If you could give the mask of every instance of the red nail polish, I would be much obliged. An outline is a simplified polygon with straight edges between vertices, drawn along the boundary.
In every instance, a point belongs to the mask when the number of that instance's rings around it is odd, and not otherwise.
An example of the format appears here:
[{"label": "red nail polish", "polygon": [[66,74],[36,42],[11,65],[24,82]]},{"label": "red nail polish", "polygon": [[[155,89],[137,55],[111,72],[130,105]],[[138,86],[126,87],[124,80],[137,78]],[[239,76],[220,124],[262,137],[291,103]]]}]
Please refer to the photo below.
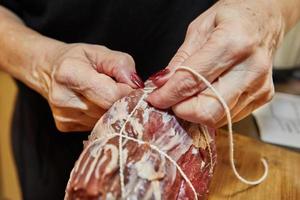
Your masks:
[{"label": "red nail polish", "polygon": [[132,73],[130,77],[131,81],[140,88],[144,88],[144,83],[141,79],[136,73]]},{"label": "red nail polish", "polygon": [[155,81],[169,73],[171,71],[167,68],[166,68],[162,70],[161,70],[149,77],[149,80]]}]

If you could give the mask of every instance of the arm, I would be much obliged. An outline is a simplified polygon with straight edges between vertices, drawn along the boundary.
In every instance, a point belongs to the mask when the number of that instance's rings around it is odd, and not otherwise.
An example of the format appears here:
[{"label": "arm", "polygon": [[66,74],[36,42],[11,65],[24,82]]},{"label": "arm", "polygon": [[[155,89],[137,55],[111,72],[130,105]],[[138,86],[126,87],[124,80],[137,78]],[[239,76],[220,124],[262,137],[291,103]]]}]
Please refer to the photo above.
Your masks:
[{"label": "arm", "polygon": [[45,37],[34,31],[26,27],[18,17],[8,10],[0,6],[0,69],[6,72],[27,85],[45,97],[48,101],[50,106],[58,129],[65,132],[72,131],[84,131],[91,130],[102,114],[118,99],[129,93],[134,88],[140,87],[142,83],[135,72],[135,65],[132,57],[127,54],[121,52],[113,51],[103,46],[86,44],[68,44],[49,38]]},{"label": "arm", "polygon": [[272,62],[274,53],[285,33],[300,19],[300,0],[252,0],[248,1],[232,0],[221,0],[197,18],[189,25],[184,42],[168,65],[166,70],[156,75],[155,82],[161,88],[151,93],[147,100],[153,105],[159,108],[166,108],[171,107],[177,116],[192,122],[209,124],[213,126],[223,126],[226,122],[225,114],[221,104],[215,97],[213,92],[209,89],[202,82],[197,80],[191,73],[184,71],[175,71],[176,66],[187,66],[193,69],[202,75],[217,89],[224,99],[229,108],[234,122],[238,121],[248,115],[255,109],[267,102],[271,99],[274,93],[274,88],[272,78]]},{"label": "arm", "polygon": [[43,96],[47,96],[46,85],[43,83],[39,82],[36,70],[42,66],[43,66],[43,70],[47,68],[46,58],[47,52],[50,52],[62,45],[63,43],[43,36],[36,32],[26,27],[21,20],[14,14],[5,8],[0,5],[0,45],[1,49],[0,54],[0,69],[8,73],[17,79],[23,82],[30,87],[35,90],[42,94]]}]

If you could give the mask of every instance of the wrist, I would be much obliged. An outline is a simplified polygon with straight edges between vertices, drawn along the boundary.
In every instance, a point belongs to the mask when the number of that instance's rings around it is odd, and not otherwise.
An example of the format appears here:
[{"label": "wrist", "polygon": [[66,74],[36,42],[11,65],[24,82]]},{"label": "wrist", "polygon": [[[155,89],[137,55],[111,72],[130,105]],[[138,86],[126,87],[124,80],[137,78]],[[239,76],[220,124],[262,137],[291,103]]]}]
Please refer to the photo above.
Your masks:
[{"label": "wrist", "polygon": [[46,58],[48,53],[55,51],[55,49],[64,43],[43,36],[35,31],[30,29],[23,24],[22,21],[9,11],[0,6],[0,44],[1,48],[0,55],[0,69],[6,72],[15,78],[19,80],[45,97],[46,97],[49,86],[50,69],[50,65]]},{"label": "wrist", "polygon": [[49,38],[42,36],[40,36],[36,41],[33,47],[34,48],[31,61],[29,64],[30,68],[29,73],[29,80],[36,91],[37,91],[43,96],[47,99],[52,77],[52,75],[51,77],[53,66],[53,62],[55,54],[65,43]]}]

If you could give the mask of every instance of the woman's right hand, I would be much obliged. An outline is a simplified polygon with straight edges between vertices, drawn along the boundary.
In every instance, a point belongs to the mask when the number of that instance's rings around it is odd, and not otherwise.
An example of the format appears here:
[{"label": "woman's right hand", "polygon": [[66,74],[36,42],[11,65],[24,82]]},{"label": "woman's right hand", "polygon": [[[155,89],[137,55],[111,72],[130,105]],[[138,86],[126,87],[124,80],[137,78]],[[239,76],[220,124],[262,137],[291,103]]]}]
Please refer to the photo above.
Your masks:
[{"label": "woman's right hand", "polygon": [[48,101],[51,108],[56,125],[58,129],[63,132],[78,131],[87,131],[91,130],[102,115],[114,102],[126,95],[135,88],[142,87],[143,83],[136,74],[134,61],[130,55],[121,52],[113,51],[103,46],[84,44],[61,44],[52,51],[47,53],[42,63],[48,63],[33,69],[33,75],[40,85],[41,93]]}]

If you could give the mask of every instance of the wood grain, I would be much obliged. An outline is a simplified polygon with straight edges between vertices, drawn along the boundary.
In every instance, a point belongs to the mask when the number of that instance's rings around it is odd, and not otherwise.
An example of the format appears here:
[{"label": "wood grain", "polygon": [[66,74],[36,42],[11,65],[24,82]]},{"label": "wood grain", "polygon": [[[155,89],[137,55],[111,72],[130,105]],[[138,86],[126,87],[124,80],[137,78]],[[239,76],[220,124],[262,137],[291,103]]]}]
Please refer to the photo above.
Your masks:
[{"label": "wood grain", "polygon": [[210,189],[210,200],[253,200],[296,200],[300,199],[300,153],[293,152],[280,147],[267,144],[258,141],[241,135],[235,134],[235,163],[240,174],[244,177],[252,180],[260,177],[263,173],[263,167],[260,161],[260,157],[264,157],[268,160],[269,168],[269,174],[266,180],[258,186],[249,186],[242,183],[235,177],[230,167],[228,155],[228,142],[226,134],[224,131],[219,131],[217,138],[218,158],[218,162],[216,170]]}]

